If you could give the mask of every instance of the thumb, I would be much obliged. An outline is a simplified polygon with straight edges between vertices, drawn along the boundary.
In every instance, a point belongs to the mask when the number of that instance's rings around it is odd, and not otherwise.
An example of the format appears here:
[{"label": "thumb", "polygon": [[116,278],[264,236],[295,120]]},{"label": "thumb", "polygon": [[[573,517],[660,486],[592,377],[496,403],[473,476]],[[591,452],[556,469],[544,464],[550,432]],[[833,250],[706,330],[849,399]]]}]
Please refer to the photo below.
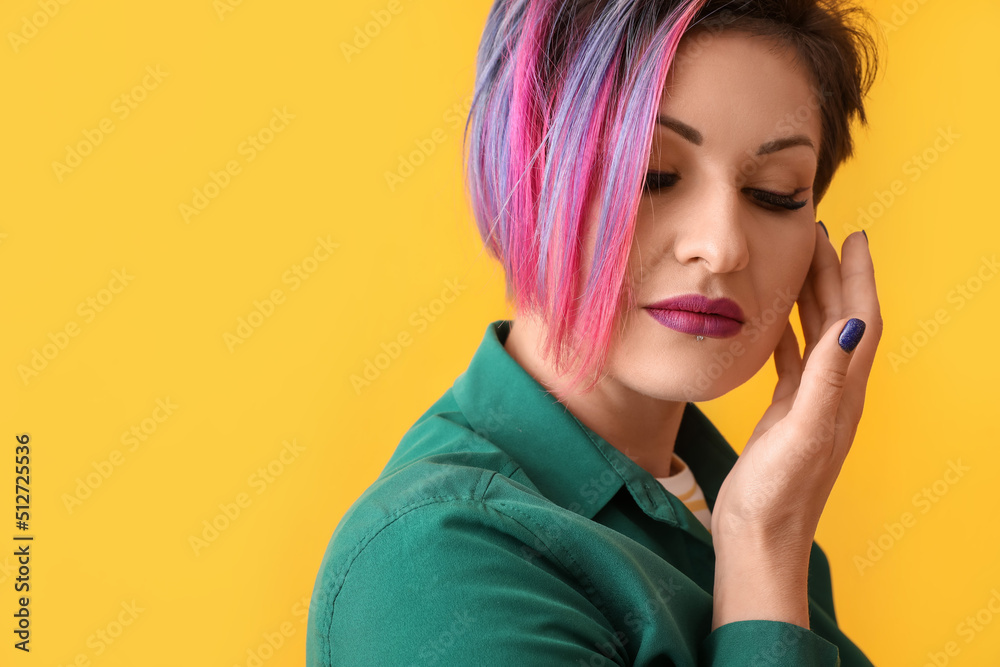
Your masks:
[{"label": "thumb", "polygon": [[[835,322],[812,351],[804,369],[794,403],[790,411],[806,423],[827,423],[835,420],[838,407],[846,385],[852,353],[862,339],[866,326],[865,322],[857,318],[849,318]],[[833,414],[824,414],[831,409]]]}]

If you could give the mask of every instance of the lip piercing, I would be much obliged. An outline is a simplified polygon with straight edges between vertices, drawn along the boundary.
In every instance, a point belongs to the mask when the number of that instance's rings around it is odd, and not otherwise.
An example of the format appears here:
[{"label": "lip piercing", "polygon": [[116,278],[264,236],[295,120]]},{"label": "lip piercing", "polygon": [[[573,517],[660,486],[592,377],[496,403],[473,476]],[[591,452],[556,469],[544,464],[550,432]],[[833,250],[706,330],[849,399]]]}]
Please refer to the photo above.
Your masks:
[{"label": "lip piercing", "polygon": [[704,336],[698,335],[697,337],[696,335],[696,340],[699,341],[700,341],[704,340]]}]

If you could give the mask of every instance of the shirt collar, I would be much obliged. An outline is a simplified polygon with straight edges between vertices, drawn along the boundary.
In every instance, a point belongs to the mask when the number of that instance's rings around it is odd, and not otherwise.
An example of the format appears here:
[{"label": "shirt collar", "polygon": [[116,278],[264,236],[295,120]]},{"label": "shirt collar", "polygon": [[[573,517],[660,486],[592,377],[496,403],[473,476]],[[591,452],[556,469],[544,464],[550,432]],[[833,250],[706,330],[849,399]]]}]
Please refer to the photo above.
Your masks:
[{"label": "shirt collar", "polygon": [[[488,325],[485,334],[466,371],[457,378],[450,391],[472,428],[511,457],[543,495],[559,505],[592,519],[624,485],[646,514],[660,521],[682,527],[710,544],[710,534],[698,520],[687,520],[680,501],[667,493],[653,476],[581,422],[511,357],[503,346],[513,320],[497,320]],[[737,454],[702,412],[693,403],[687,402],[674,446],[677,454],[688,464],[702,489],[709,508],[713,509],[720,486],[737,458]]]}]

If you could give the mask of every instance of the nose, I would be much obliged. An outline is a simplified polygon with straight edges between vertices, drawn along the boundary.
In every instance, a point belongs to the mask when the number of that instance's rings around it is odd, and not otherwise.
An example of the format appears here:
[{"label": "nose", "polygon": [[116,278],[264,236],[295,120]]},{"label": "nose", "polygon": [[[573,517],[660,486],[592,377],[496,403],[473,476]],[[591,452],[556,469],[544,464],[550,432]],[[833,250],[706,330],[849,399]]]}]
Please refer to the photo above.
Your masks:
[{"label": "nose", "polygon": [[705,269],[714,273],[727,273],[742,270],[750,260],[744,222],[741,218],[738,192],[724,192],[725,188],[720,187],[713,192],[704,194],[701,205],[692,208],[683,224],[679,225],[674,247],[675,257],[682,265],[689,266],[701,263]]}]

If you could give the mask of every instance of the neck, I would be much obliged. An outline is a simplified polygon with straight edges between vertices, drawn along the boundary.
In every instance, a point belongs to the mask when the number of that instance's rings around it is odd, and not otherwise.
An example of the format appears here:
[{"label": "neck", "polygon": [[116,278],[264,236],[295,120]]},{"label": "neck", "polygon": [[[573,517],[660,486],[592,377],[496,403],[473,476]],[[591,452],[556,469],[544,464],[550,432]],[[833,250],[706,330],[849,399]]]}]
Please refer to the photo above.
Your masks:
[{"label": "neck", "polygon": [[563,403],[576,418],[655,477],[667,477],[678,472],[673,463],[673,455],[676,438],[685,407],[685,402],[666,401],[636,392],[609,374],[604,374],[593,390],[587,393],[562,391],[563,377],[556,374],[550,364],[539,353],[543,331],[538,321],[532,318],[520,316],[512,326],[504,345],[507,352],[537,381]]}]

